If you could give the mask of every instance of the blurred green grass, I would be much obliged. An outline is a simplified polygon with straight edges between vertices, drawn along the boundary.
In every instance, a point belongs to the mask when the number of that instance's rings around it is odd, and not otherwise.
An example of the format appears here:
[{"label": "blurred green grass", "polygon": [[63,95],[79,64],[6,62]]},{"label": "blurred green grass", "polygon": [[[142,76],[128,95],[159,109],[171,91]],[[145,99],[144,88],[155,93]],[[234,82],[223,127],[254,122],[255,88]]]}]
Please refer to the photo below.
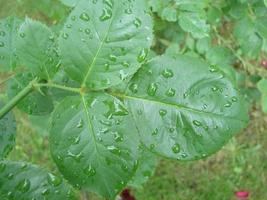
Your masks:
[{"label": "blurred green grass", "polygon": [[[221,151],[207,159],[199,161],[183,163],[162,159],[154,175],[144,187],[142,190],[134,190],[137,200],[235,200],[234,192],[240,190],[244,189],[251,192],[250,200],[266,200],[267,198],[267,117],[259,111],[259,108],[255,108],[251,113],[251,121],[249,127],[228,143]],[[17,143],[15,148],[10,154],[8,159],[15,160],[22,160],[38,164],[58,174],[57,169],[50,155],[48,138],[38,133],[34,127],[30,124],[28,118],[23,114],[16,110],[15,112],[18,123]],[[37,0],[0,0],[0,19],[10,15],[14,15],[22,17],[26,15],[50,23],[51,19],[43,14],[41,8],[33,8],[33,2]],[[89,194],[90,200],[103,200],[92,194]],[[89,199],[83,196],[81,194],[81,199]]]}]

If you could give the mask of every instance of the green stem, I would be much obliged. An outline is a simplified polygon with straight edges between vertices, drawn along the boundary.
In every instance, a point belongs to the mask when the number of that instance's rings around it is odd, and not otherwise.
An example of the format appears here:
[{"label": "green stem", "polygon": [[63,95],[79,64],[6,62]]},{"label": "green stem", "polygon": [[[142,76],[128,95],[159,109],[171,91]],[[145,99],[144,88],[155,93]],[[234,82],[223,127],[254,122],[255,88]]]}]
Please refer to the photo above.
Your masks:
[{"label": "green stem", "polygon": [[65,86],[52,83],[47,83],[41,84],[43,83],[38,83],[33,86],[38,87],[50,87],[59,89],[68,91],[77,93],[81,93],[81,89],[79,88],[74,88]]},{"label": "green stem", "polygon": [[35,80],[31,82],[30,82],[22,91],[9,102],[0,110],[0,119],[2,118],[11,110],[24,98],[30,93],[34,90],[34,83],[37,81]]}]

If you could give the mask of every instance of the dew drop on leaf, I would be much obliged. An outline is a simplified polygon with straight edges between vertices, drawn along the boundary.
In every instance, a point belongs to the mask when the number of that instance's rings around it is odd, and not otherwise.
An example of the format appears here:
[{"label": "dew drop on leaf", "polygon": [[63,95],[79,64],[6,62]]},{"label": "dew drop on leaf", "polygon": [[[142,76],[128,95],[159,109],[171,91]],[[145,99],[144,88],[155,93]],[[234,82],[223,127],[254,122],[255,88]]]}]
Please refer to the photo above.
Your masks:
[{"label": "dew drop on leaf", "polygon": [[151,83],[153,84],[150,84],[147,90],[147,94],[150,96],[155,96],[156,93],[158,89],[158,87],[156,83]]},{"label": "dew drop on leaf", "polygon": [[178,144],[174,144],[172,147],[173,154],[174,153],[176,154],[180,152],[180,145]]},{"label": "dew drop on leaf", "polygon": [[62,182],[62,179],[50,173],[49,173],[47,177],[48,183],[54,186],[55,187],[59,186]]},{"label": "dew drop on leaf", "polygon": [[80,19],[84,21],[90,21],[90,16],[86,13],[85,12],[80,15]]},{"label": "dew drop on leaf", "polygon": [[83,169],[84,174],[90,177],[94,176],[96,174],[96,170],[90,165],[87,166],[87,167]]},{"label": "dew drop on leaf", "polygon": [[139,28],[142,24],[141,20],[137,18],[134,20],[134,25],[137,27],[135,28]]},{"label": "dew drop on leaf", "polygon": [[18,183],[17,188],[18,190],[24,193],[25,193],[30,190],[31,183],[30,182],[28,179],[24,179]]},{"label": "dew drop on leaf", "polygon": [[139,54],[137,59],[139,63],[143,62],[143,60],[144,62],[148,54],[148,49],[143,49]]},{"label": "dew drop on leaf", "polygon": [[202,123],[196,120],[194,120],[193,123],[195,126],[202,126]]},{"label": "dew drop on leaf", "polygon": [[4,47],[5,46],[4,42],[0,42],[0,47]]},{"label": "dew drop on leaf", "polygon": [[105,21],[111,18],[112,16],[112,10],[110,9],[104,8],[102,12],[102,16],[101,14],[100,19],[102,21]]},{"label": "dew drop on leaf", "polygon": [[166,69],[162,72],[162,76],[166,78],[172,78],[174,75],[172,71],[173,70],[167,69]]},{"label": "dew drop on leaf", "polygon": [[129,87],[130,91],[133,93],[137,93],[138,91],[138,84],[134,83],[132,83]]},{"label": "dew drop on leaf", "polygon": [[76,127],[78,128],[82,128],[84,124],[83,119],[80,119]]},{"label": "dew drop on leaf", "polygon": [[162,117],[166,116],[167,112],[168,111],[164,109],[160,109],[159,112],[160,116]]},{"label": "dew drop on leaf", "polygon": [[167,91],[166,90],[166,94],[165,92],[166,96],[170,97],[174,97],[176,93],[175,89],[171,88]]}]

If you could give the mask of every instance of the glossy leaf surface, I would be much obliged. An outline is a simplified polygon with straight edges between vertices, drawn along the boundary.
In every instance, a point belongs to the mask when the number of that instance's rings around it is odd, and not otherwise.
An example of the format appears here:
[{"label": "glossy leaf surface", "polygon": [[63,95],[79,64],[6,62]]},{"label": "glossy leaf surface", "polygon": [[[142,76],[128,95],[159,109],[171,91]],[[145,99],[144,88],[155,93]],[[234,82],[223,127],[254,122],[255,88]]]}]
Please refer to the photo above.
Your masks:
[{"label": "glossy leaf surface", "polygon": [[[14,117],[12,113],[11,112],[7,114],[2,118],[0,120],[0,160],[7,156],[10,151],[11,151],[15,144],[16,128],[16,122]],[[1,101],[0,103],[0,107],[1,109],[3,105]]]},{"label": "glossy leaf surface", "polygon": [[65,70],[70,77],[84,86],[94,89],[103,89],[121,83],[122,81],[136,72],[146,58],[152,39],[152,22],[147,10],[145,1],[141,0],[130,1],[126,0],[118,1],[111,0],[99,1],[80,0],[70,15],[62,31],[59,43],[61,51],[63,65]]},{"label": "glossy leaf surface", "polygon": [[54,47],[54,43],[55,37],[51,30],[43,24],[41,23],[27,18],[25,22],[21,26],[18,32],[18,38],[16,42],[16,51],[23,65],[23,67],[37,76],[46,80],[51,80],[57,70],[58,58]]},{"label": "glossy leaf surface", "polygon": [[59,169],[66,179],[79,188],[95,192],[107,198],[113,199],[118,192],[123,189],[134,174],[138,156],[138,133],[133,123],[129,113],[124,106],[118,99],[103,93],[92,93],[85,96],[68,97],[59,104],[53,114],[52,121],[52,126],[50,132],[51,151],[54,159]]},{"label": "glossy leaf surface", "polygon": [[17,58],[15,54],[15,42],[17,34],[17,30],[21,22],[22,21],[13,17],[11,17],[6,19],[0,20],[0,72],[8,71],[13,69],[16,67],[17,63]]},{"label": "glossy leaf surface", "polygon": [[143,143],[153,151],[170,158],[182,160],[189,160],[202,158],[215,152],[221,148],[232,136],[240,131],[247,124],[248,118],[245,104],[242,98],[231,82],[219,69],[212,67],[201,61],[190,57],[180,56],[172,57],[162,56],[154,59],[142,68],[132,80],[125,94],[114,94],[124,99],[130,110],[133,114],[134,120],[140,133]]},{"label": "glossy leaf surface", "polygon": [[0,161],[0,198],[4,200],[8,199],[21,200],[45,199],[54,200],[64,199],[65,200],[72,200],[76,199],[73,192],[66,183],[64,183],[62,179],[34,165],[24,163],[8,161]]}]

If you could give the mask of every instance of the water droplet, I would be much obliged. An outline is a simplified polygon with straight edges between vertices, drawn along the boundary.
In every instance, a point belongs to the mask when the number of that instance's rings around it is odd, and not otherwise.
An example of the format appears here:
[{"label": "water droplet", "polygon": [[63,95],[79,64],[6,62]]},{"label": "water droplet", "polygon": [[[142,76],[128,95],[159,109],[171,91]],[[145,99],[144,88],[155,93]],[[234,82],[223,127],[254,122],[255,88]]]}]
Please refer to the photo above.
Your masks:
[{"label": "water droplet", "polygon": [[25,33],[21,33],[19,34],[21,38],[25,38],[26,34],[25,36]]},{"label": "water droplet", "polygon": [[127,62],[123,62],[122,65],[123,67],[128,68],[129,68],[130,64]]},{"label": "water droplet", "polygon": [[139,54],[137,59],[139,63],[143,62],[143,60],[144,62],[148,54],[148,49],[143,49]]},{"label": "water droplet", "polygon": [[238,101],[237,97],[233,97],[231,98],[232,102],[237,102]]},{"label": "water droplet", "polygon": [[91,177],[95,175],[96,174],[96,170],[90,165],[87,166],[87,167],[83,169],[83,171],[87,176]]},{"label": "water droplet", "polygon": [[228,108],[232,106],[232,103],[231,102],[227,102],[224,106],[224,107]]},{"label": "water droplet", "polygon": [[45,188],[47,189],[45,189],[40,193],[44,196],[45,196],[49,194],[49,189]]},{"label": "water droplet", "polygon": [[137,93],[138,91],[138,85],[136,83],[132,83],[129,87],[130,91],[133,93]]},{"label": "water droplet", "polygon": [[102,21],[105,21],[111,18],[112,16],[112,10],[110,9],[104,8],[102,12],[102,16],[101,14],[100,19]]},{"label": "water droplet", "polygon": [[209,70],[211,73],[214,73],[218,71],[215,67],[216,66],[211,66]]},{"label": "water droplet", "polygon": [[160,109],[159,112],[160,116],[162,117],[166,116],[167,112],[168,111],[164,109]]},{"label": "water droplet", "polygon": [[58,177],[53,175],[54,174],[49,173],[47,177],[48,183],[54,186],[55,187],[59,186],[62,182],[62,179]]},{"label": "water droplet", "polygon": [[172,78],[174,75],[172,71],[173,70],[167,69],[166,69],[162,72],[162,76],[166,78]]},{"label": "water droplet", "polygon": [[113,146],[108,146],[107,149],[114,154],[119,155],[121,154],[121,150],[119,148],[112,145]]},{"label": "water droplet", "polygon": [[147,90],[148,95],[151,96],[155,96],[156,93],[158,89],[158,87],[156,83],[151,83],[153,84],[150,84]]},{"label": "water droplet", "polygon": [[194,119],[193,124],[197,126],[202,126],[202,123],[196,120],[195,121]]},{"label": "water droplet", "polygon": [[80,19],[84,21],[90,21],[90,16],[86,13],[84,12],[80,15]]},{"label": "water droplet", "polygon": [[124,138],[123,139],[123,135],[121,135],[121,134],[117,132],[113,132],[114,138],[116,142],[122,142]]},{"label": "water droplet", "polygon": [[134,25],[137,27],[135,28],[139,28],[142,24],[141,20],[137,18],[134,20]]},{"label": "water droplet", "polygon": [[152,136],[154,136],[158,135],[158,129],[156,129],[152,132]]},{"label": "water droplet", "polygon": [[110,55],[109,58],[110,61],[115,62],[117,61],[117,56],[113,55]]},{"label": "water droplet", "polygon": [[67,156],[73,158],[78,162],[80,162],[83,157],[84,157],[81,151],[79,154],[75,154],[73,153],[69,150],[68,149]]},{"label": "water droplet", "polygon": [[219,90],[219,88],[215,86],[210,89],[214,92],[215,92]]},{"label": "water droplet", "polygon": [[125,9],[124,13],[125,12],[127,14],[132,14],[132,9],[131,8]]},{"label": "water droplet", "polygon": [[0,31],[0,36],[5,36],[7,34],[3,31]]},{"label": "water droplet", "polygon": [[176,154],[180,152],[180,145],[178,144],[174,144],[172,147],[173,154],[174,153]]},{"label": "water droplet", "polygon": [[30,182],[28,179],[24,179],[18,183],[17,188],[18,190],[24,193],[25,193],[30,190],[31,183]]},{"label": "water droplet", "polygon": [[5,46],[4,42],[0,42],[0,47],[4,47]]},{"label": "water droplet", "polygon": [[62,36],[65,40],[66,39],[70,36],[66,33],[63,33]]},{"label": "water droplet", "polygon": [[86,27],[85,32],[87,35],[90,35],[91,31],[88,27],[87,29]]},{"label": "water droplet", "polygon": [[82,128],[84,124],[83,119],[80,119],[76,127],[78,128]]},{"label": "water droplet", "polygon": [[166,91],[165,95],[169,97],[174,97],[176,93],[175,89],[171,88],[167,91]]}]

